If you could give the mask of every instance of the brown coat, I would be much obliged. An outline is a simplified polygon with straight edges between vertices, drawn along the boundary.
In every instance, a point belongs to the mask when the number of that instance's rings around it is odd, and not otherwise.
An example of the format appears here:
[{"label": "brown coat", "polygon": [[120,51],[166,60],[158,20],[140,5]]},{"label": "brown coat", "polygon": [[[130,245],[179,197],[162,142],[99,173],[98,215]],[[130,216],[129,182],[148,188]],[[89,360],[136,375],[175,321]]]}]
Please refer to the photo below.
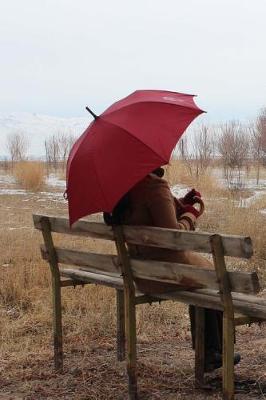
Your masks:
[{"label": "brown coat", "polygon": [[[183,214],[178,221],[176,217],[175,201],[167,181],[153,174],[150,174],[130,190],[129,195],[129,200],[130,206],[125,215],[124,223],[130,225],[143,225],[160,227],[165,228],[182,229],[189,230],[192,224],[187,221],[195,222],[195,216],[189,213]],[[202,268],[212,268],[212,264],[205,258],[197,254],[190,251],[177,251],[159,248],[139,246],[130,246],[130,251],[132,256],[144,258],[157,259],[164,261],[169,261],[198,266]],[[145,292],[152,291],[150,286],[144,288],[139,280],[140,289]],[[173,285],[166,286],[170,289]]]}]

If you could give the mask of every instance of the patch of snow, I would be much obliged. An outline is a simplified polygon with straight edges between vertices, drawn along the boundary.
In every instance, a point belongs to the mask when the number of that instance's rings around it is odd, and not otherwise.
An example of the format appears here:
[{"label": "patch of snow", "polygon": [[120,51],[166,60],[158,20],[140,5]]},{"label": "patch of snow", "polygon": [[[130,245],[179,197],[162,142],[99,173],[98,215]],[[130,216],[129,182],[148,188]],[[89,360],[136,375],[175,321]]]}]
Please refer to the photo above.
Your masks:
[{"label": "patch of snow", "polygon": [[15,178],[13,176],[9,175],[0,175],[0,184],[11,184],[15,183]]},{"label": "patch of snow", "polygon": [[249,207],[254,203],[260,198],[264,196],[266,193],[265,189],[260,191],[255,191],[253,195],[248,198],[244,199],[241,199],[239,203],[239,207],[241,207],[245,208]]},{"label": "patch of snow", "polygon": [[262,209],[261,211],[260,209],[260,213],[264,215],[266,215],[266,209]]},{"label": "patch of snow", "polygon": [[246,179],[245,182],[244,187],[248,189],[262,189],[260,190],[266,189],[266,180],[264,179],[259,180],[259,181],[258,185],[256,179]]},{"label": "patch of snow", "polygon": [[171,186],[171,191],[174,196],[178,198],[180,198],[184,197],[186,193],[191,189],[187,187],[186,187],[183,185],[177,184],[179,185],[176,185],[172,187]]},{"label": "patch of snow", "polygon": [[21,189],[10,189],[0,188],[0,195],[26,195],[28,194],[25,190]]},{"label": "patch of snow", "polygon": [[21,226],[19,227],[9,227],[8,230],[13,231],[13,230],[28,229],[34,229],[32,227],[26,226]]},{"label": "patch of snow", "polygon": [[62,179],[60,179],[54,174],[50,174],[48,178],[46,180],[46,184],[49,186],[55,187],[59,187],[65,189],[66,187],[66,181]]},{"label": "patch of snow", "polygon": [[44,202],[48,200],[49,200],[66,204],[66,201],[63,196],[63,192],[42,192],[36,193],[28,192],[22,189],[12,189],[0,188],[0,196],[3,195],[14,195],[31,196],[21,200],[24,202],[27,202],[33,200],[39,202]]}]

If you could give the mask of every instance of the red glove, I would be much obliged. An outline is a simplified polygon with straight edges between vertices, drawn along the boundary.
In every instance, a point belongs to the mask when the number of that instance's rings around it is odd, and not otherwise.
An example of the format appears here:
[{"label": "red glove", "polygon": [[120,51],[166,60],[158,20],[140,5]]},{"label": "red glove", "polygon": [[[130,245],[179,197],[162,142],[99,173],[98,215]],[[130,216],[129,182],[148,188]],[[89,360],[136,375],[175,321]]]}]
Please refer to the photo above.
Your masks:
[{"label": "red glove", "polygon": [[[205,209],[204,203],[201,198],[201,194],[197,191],[195,189],[191,189],[183,198],[177,199],[179,198],[174,198],[175,202],[176,214],[178,220],[182,214],[186,212],[191,212],[197,219],[204,211],[204,207]],[[199,210],[192,206],[196,205],[194,204],[199,204]],[[191,207],[190,211],[187,211],[189,210],[185,208],[189,206]]]},{"label": "red glove", "polygon": [[193,205],[195,202],[194,198],[196,197],[201,198],[201,193],[197,191],[194,188],[190,190],[184,197],[180,199],[183,204],[188,204]]}]

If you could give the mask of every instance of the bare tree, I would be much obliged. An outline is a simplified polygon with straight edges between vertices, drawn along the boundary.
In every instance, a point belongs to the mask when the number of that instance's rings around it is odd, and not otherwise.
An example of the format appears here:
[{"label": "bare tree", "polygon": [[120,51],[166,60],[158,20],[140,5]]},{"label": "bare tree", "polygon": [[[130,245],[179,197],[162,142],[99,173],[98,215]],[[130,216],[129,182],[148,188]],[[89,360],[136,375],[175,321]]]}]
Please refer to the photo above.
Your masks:
[{"label": "bare tree", "polygon": [[10,155],[12,166],[13,167],[14,162],[25,160],[29,146],[29,142],[24,133],[20,132],[13,132],[8,135],[7,138],[6,146],[8,151]]},{"label": "bare tree", "polygon": [[266,166],[266,106],[260,112],[254,123],[249,126],[251,137],[252,154],[257,165],[256,178],[257,184],[259,183],[260,175],[260,168],[262,164]]},{"label": "bare tree", "polygon": [[188,141],[188,136],[183,136],[181,140],[178,142],[177,147],[177,153],[179,157],[184,164],[185,167],[187,171],[190,176],[193,176],[193,164],[192,155]]},{"label": "bare tree", "polygon": [[234,172],[237,171],[238,175],[238,180],[237,184],[240,185],[241,183],[241,170],[248,158],[249,148],[249,139],[247,133],[245,129],[239,122],[235,121],[231,121],[221,126],[221,133],[219,136],[217,146],[219,152],[221,156],[224,169],[224,174],[229,183],[234,177]]},{"label": "bare tree", "polygon": [[200,125],[197,130],[195,130],[189,141],[187,135],[179,141],[178,146],[178,151],[180,159],[183,161],[186,168],[190,176],[194,176],[197,178],[205,173],[211,162],[214,154],[214,137],[212,132],[209,126],[205,125]]},{"label": "bare tree", "polygon": [[60,160],[63,164],[63,168],[65,168],[68,156],[71,149],[71,148],[76,140],[74,136],[70,131],[69,133],[59,132],[58,134],[59,152],[59,156]]},{"label": "bare tree", "polygon": [[195,164],[195,172],[197,177],[204,174],[209,166],[211,162],[214,155],[214,137],[211,131],[209,126],[205,125],[200,125],[199,128],[195,131],[192,144],[193,157]]},{"label": "bare tree", "polygon": [[70,133],[58,132],[45,140],[45,144],[46,160],[48,167],[52,166],[55,170],[62,164],[64,168],[71,148],[76,138]]},{"label": "bare tree", "polygon": [[45,140],[45,146],[46,160],[48,167],[48,168],[52,166],[55,170],[57,169],[59,160],[59,147],[58,138],[55,136],[57,135],[52,135],[52,136]]}]

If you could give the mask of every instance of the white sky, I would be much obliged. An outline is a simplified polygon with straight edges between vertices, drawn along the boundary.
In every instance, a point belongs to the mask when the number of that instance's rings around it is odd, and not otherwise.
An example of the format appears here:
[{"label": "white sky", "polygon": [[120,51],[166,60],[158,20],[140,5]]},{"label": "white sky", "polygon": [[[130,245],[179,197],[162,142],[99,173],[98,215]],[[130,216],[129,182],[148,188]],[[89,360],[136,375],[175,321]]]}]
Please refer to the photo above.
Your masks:
[{"label": "white sky", "polygon": [[198,94],[197,104],[207,110],[209,119],[215,121],[232,118],[243,119],[252,118],[266,102],[266,53],[265,49],[266,35],[266,0],[260,0],[92,0],[0,0],[0,112],[32,112],[65,117],[86,115],[85,105],[89,105],[97,113],[102,112],[109,104],[136,89],[166,89]]}]

